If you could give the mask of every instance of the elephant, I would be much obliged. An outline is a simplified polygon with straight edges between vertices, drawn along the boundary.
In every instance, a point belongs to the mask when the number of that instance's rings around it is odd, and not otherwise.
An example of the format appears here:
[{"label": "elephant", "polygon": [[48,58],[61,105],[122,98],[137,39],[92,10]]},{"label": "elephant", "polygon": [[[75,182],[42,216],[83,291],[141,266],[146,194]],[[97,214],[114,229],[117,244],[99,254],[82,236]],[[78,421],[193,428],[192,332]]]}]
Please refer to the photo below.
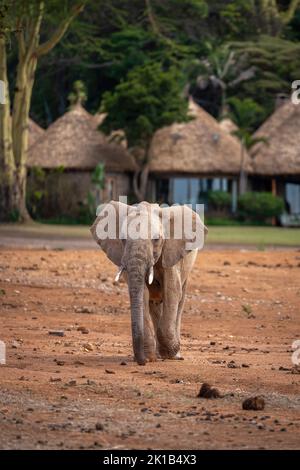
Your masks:
[{"label": "elephant", "polygon": [[[128,284],[131,312],[131,324],[134,359],[140,365],[160,359],[182,359],[180,351],[180,340],[181,318],[185,299],[188,277],[196,260],[198,248],[193,245],[195,238],[195,228],[201,231],[201,245],[207,231],[198,214],[186,206],[176,206],[161,208],[156,204],[151,204],[145,201],[137,205],[130,206],[118,201],[110,201],[103,208],[90,229],[93,237],[108,257],[119,269],[116,280],[123,276]],[[186,215],[190,217],[192,224],[187,232],[181,229],[178,237],[175,232],[177,228],[182,229]],[[103,226],[107,228],[110,223],[111,232],[103,231]],[[141,234],[141,226],[144,230],[145,234]]]}]

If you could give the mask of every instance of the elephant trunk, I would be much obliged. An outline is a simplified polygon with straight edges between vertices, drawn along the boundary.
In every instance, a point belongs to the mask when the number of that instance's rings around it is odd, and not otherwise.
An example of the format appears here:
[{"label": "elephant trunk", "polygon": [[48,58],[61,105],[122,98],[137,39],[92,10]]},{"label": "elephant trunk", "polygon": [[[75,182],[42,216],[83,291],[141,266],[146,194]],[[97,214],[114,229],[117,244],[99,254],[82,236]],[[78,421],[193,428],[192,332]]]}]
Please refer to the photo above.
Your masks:
[{"label": "elephant trunk", "polygon": [[144,282],[144,278],[140,274],[130,271],[128,273],[128,279],[129,291],[131,307],[131,320],[132,332],[133,348],[135,359],[139,365],[145,365],[146,362],[144,350],[144,289],[145,285]]}]

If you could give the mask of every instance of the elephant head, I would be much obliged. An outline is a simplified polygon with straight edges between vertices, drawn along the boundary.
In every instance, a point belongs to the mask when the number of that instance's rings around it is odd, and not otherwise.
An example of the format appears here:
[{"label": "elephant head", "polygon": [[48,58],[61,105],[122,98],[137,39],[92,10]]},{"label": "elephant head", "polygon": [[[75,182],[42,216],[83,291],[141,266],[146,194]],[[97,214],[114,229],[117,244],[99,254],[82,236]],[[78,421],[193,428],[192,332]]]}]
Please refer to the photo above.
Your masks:
[{"label": "elephant head", "polygon": [[[116,280],[126,271],[131,307],[131,321],[134,357],[140,366],[146,363],[144,351],[144,291],[146,283],[151,284],[153,280],[155,264],[160,260],[163,268],[168,268],[173,266],[177,263],[190,251],[196,247],[190,245],[195,237],[195,230],[200,229],[203,235],[207,230],[196,213],[185,206],[168,207],[162,209],[156,204],[151,204],[143,202],[136,206],[129,206],[120,202],[112,201],[104,206],[91,228],[93,237],[113,263],[117,265],[119,269]],[[189,233],[182,232],[184,218],[189,215],[192,222]]]}]

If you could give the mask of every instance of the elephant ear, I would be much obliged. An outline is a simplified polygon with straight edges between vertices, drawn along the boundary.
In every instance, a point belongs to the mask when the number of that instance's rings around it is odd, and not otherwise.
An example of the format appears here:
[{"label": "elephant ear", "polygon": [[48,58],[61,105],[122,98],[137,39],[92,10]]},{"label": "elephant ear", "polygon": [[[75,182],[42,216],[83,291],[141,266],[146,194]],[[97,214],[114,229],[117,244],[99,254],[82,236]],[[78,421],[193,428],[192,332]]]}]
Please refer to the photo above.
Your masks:
[{"label": "elephant ear", "polygon": [[191,251],[195,249],[201,249],[203,246],[205,236],[208,230],[201,220],[198,214],[187,206],[175,206],[161,209],[161,213],[163,229],[165,240],[162,252],[162,265],[166,268],[171,267],[178,263],[181,259]]},{"label": "elephant ear", "polygon": [[120,227],[122,227],[123,222],[127,216],[129,210],[129,206],[123,203],[115,201],[111,201],[104,206],[91,227],[90,230],[94,239],[103,250],[111,261],[118,266],[121,266],[121,261],[123,254],[123,245],[122,241],[119,237],[120,231]]}]

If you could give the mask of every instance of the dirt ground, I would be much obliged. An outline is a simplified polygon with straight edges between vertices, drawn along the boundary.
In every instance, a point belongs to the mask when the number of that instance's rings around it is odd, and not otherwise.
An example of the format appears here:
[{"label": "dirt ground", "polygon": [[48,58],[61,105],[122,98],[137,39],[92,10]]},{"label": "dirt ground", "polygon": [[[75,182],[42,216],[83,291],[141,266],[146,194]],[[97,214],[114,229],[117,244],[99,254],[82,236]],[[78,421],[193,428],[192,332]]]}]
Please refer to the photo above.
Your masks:
[{"label": "dirt ground", "polygon": [[[0,449],[139,449],[243,449],[247,448],[272,449],[294,449],[300,447],[300,376],[291,361],[293,341],[300,339],[299,305],[300,301],[300,250],[269,252],[234,250],[201,252],[191,277],[182,324],[182,351],[185,361],[162,361],[139,367],[132,360],[129,302],[126,285],[112,283],[116,269],[99,250],[76,251],[68,250],[16,250],[1,249],[0,254],[0,339],[6,343],[7,354],[6,365],[0,365]],[[266,405],[263,411],[247,411],[242,409],[243,399],[255,395],[263,395]],[[213,400],[196,397],[202,382],[208,382],[219,389],[223,397]],[[52,336],[50,330],[64,330],[64,336]]]}]

